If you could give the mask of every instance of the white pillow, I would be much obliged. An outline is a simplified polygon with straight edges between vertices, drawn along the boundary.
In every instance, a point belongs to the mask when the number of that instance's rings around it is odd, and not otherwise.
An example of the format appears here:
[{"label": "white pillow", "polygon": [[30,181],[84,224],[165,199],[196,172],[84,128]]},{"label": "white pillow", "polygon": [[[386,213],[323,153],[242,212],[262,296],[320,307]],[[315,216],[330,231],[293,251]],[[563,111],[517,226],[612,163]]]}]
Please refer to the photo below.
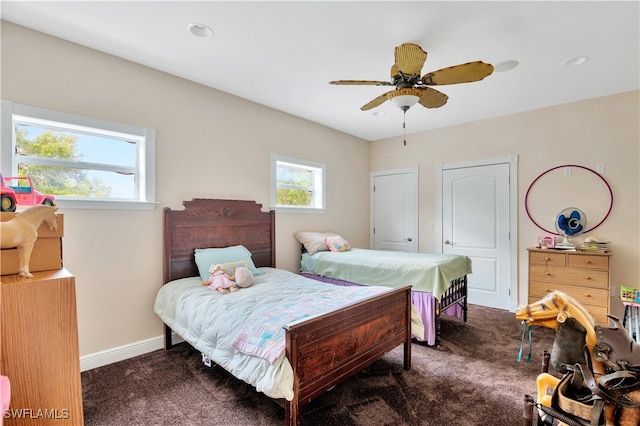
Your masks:
[{"label": "white pillow", "polygon": [[338,234],[330,231],[322,232],[298,231],[293,234],[296,239],[302,244],[307,252],[311,255],[318,251],[329,251],[329,249],[325,242],[325,238],[328,237],[338,236]]}]

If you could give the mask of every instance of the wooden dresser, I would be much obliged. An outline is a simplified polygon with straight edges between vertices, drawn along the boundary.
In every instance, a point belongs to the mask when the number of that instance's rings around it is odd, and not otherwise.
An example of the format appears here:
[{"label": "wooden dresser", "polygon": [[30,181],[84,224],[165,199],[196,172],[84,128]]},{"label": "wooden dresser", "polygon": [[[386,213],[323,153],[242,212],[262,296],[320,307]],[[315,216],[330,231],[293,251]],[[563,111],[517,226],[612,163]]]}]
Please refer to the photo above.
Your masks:
[{"label": "wooden dresser", "polygon": [[34,278],[24,278],[17,275],[0,276],[0,330],[1,334],[0,373],[9,377],[11,388],[10,411],[5,415],[4,426],[21,425],[84,425],[83,414],[77,325],[75,277],[65,269],[33,272]]},{"label": "wooden dresser", "polygon": [[550,292],[556,290],[562,291],[578,300],[591,314],[597,323],[603,325],[609,325],[606,315],[610,310],[610,259],[611,253],[571,251],[529,248],[529,303],[536,302]]}]

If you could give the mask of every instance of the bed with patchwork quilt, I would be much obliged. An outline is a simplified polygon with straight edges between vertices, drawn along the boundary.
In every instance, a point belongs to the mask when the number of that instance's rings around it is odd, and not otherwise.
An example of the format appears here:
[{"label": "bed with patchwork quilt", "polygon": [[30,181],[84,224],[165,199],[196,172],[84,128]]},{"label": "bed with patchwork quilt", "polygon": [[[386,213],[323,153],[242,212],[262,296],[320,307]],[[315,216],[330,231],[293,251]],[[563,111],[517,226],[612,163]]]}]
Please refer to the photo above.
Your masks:
[{"label": "bed with patchwork quilt", "polygon": [[[205,199],[195,199],[183,202],[184,210],[163,209],[163,266],[164,284],[157,294],[153,309],[165,324],[165,349],[170,350],[175,333],[202,353],[203,359],[209,360],[273,399],[285,408],[285,425],[298,425],[302,406],[369,365],[398,346],[404,347],[404,369],[411,369],[411,333],[412,311],[410,286],[391,288],[383,286],[351,288],[322,283],[275,267],[275,211],[263,212],[261,205],[252,201]],[[202,284],[207,278],[212,265],[245,262],[253,275],[253,285],[224,294]]]}]

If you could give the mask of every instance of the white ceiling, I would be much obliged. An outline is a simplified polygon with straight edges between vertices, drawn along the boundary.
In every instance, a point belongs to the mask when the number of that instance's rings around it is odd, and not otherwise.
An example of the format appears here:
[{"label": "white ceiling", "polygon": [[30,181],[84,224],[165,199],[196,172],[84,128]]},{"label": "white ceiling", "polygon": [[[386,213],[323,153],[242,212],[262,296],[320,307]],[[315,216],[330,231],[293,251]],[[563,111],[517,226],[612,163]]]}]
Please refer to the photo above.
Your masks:
[{"label": "white ceiling", "polygon": [[[406,134],[575,101],[640,89],[640,1],[564,2],[402,1],[286,1],[282,2],[212,1],[94,1],[0,1],[2,19],[173,74],[368,140],[375,140],[402,135],[402,112],[389,102],[364,113],[359,108],[390,88],[374,86],[333,86],[327,82],[340,79],[388,80],[395,46],[409,41],[421,45],[429,54],[422,73],[479,59],[495,65],[508,60],[517,60],[521,65],[510,71],[496,73],[479,82],[436,87],[450,97],[447,104],[435,110],[415,105],[406,114]],[[186,28],[193,22],[210,26],[215,34],[207,39],[194,37]],[[561,67],[563,60],[585,54],[590,59],[579,67]],[[385,115],[371,114],[381,109]]]}]

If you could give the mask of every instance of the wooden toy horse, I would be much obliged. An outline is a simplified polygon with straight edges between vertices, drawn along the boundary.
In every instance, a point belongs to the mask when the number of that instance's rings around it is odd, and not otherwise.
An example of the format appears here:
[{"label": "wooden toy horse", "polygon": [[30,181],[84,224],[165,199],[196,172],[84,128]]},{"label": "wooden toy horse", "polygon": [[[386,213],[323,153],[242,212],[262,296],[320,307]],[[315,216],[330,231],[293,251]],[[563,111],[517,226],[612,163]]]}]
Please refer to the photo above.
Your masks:
[{"label": "wooden toy horse", "polygon": [[48,225],[50,230],[53,231],[58,230],[57,217],[58,206],[38,205],[29,208],[19,213],[9,221],[4,222],[0,222],[0,248],[18,248],[19,270],[19,275],[25,277],[33,277],[29,270],[29,265],[31,253],[35,242],[38,236],[37,230],[43,221]]},{"label": "wooden toy horse", "polygon": [[[584,339],[581,346],[586,348],[589,354],[593,354],[593,349],[598,344],[595,326],[595,321],[585,308],[573,298],[560,291],[553,291],[537,302],[517,309],[515,313],[516,319],[521,320],[527,325],[536,325],[558,330],[559,326],[571,318],[581,325],[586,332]],[[605,404],[605,421],[607,426],[638,426],[640,422],[640,410],[636,408],[621,408],[616,414],[616,408],[610,404]],[[541,373],[537,379],[538,404],[551,407],[551,392],[559,383],[560,379],[548,373]],[[591,369],[596,380],[608,373],[605,364],[591,356]],[[640,402],[640,391],[635,391],[626,395],[631,401]]]}]

